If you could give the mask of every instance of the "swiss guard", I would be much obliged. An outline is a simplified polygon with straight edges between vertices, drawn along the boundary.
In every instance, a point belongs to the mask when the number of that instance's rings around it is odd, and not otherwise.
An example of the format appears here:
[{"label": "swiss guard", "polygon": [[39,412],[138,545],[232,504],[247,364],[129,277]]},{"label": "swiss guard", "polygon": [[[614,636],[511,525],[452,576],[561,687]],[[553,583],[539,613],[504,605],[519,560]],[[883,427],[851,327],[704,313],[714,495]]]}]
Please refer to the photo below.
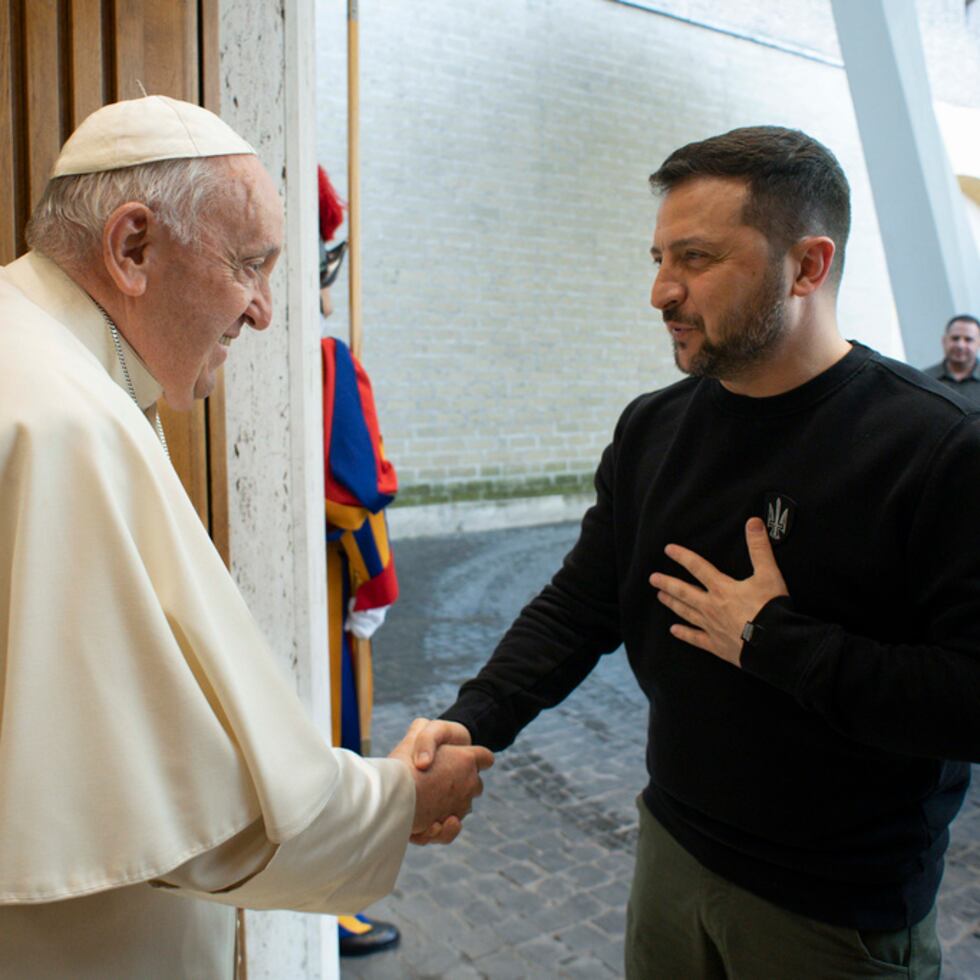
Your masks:
[{"label": "swiss guard", "polygon": [[[370,751],[370,726],[373,690],[370,638],[383,621],[387,607],[397,598],[398,588],[383,509],[394,499],[398,483],[393,465],[385,458],[369,378],[343,341],[328,336],[321,341],[323,389],[329,645],[333,744],[364,755]],[[333,309],[329,290],[339,274],[348,243],[329,244],[343,220],[343,206],[322,167],[318,169],[320,224],[320,296],[322,316],[328,317]],[[401,937],[396,926],[364,915],[338,916],[340,956],[360,956],[395,946]]]}]

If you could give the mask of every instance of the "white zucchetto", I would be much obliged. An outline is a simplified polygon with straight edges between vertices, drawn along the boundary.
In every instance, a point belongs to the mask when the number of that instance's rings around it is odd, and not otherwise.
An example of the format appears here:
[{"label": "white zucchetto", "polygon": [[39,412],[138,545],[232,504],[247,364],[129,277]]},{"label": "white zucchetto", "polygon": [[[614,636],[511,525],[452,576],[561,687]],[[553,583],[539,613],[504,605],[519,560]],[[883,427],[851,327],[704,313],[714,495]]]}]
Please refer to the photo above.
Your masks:
[{"label": "white zucchetto", "polygon": [[216,115],[200,106],[159,95],[109,104],[90,114],[69,137],[54,165],[51,177],[102,172],[163,160],[208,157],[241,154],[255,155],[255,149]]}]

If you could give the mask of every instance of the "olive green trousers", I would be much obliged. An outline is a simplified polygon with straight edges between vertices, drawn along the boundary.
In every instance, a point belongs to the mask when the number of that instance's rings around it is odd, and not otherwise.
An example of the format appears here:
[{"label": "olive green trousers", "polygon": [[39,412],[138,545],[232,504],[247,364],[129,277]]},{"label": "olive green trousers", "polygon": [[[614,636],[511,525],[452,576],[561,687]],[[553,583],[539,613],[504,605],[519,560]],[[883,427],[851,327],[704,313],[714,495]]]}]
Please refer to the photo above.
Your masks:
[{"label": "olive green trousers", "polygon": [[856,980],[866,978],[905,978],[909,980],[937,980],[940,975],[941,953],[936,932],[935,909],[917,925],[892,932],[858,930],[834,926],[788,912],[713,874],[683,849],[638,800],[640,820],[636,867],[628,908],[625,952],[627,980]]}]

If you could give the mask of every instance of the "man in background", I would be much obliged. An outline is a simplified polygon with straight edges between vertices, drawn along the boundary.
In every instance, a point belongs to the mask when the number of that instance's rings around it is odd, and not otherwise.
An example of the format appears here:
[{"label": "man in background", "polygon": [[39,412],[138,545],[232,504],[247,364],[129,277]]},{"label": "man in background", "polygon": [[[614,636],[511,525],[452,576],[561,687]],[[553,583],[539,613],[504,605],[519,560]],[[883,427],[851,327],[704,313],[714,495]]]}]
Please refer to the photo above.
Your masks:
[{"label": "man in background", "polygon": [[980,346],[980,320],[969,314],[959,314],[946,323],[942,341],[944,360],[925,370],[928,375],[941,381],[958,392],[980,410],[980,376],[977,369],[977,357]]}]

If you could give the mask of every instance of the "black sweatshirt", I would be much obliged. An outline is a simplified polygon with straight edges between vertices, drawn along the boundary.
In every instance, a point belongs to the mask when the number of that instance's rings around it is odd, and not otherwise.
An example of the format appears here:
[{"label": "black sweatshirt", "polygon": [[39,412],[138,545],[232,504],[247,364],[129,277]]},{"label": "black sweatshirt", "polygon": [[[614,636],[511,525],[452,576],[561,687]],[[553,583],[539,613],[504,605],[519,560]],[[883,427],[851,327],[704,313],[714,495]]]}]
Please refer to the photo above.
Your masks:
[{"label": "black sweatshirt", "polygon": [[[647,806],[681,844],[712,871],[785,908],[821,920],[860,929],[896,929],[919,921],[935,902],[950,822],[961,805],[970,777],[966,761],[980,759],[980,417],[942,384],[857,344],[838,364],[795,390],[769,398],[734,396],[713,379],[689,379],[635,400],[624,412],[596,473],[597,502],[584,517],[580,537],[553,580],[522,612],[477,678],[463,685],[457,703],[443,716],[464,723],[477,743],[504,749],[539,711],[559,702],[588,674],[600,656],[624,643],[633,670],[650,701]],[[744,649],[741,669],[671,637],[668,627],[678,618],[659,602],[647,579],[654,570],[690,579],[662,550],[671,541],[692,549],[727,574],[742,579],[752,573],[743,528],[752,515],[771,519],[779,539],[773,548],[791,597],[772,600],[755,620],[761,629]]]}]

